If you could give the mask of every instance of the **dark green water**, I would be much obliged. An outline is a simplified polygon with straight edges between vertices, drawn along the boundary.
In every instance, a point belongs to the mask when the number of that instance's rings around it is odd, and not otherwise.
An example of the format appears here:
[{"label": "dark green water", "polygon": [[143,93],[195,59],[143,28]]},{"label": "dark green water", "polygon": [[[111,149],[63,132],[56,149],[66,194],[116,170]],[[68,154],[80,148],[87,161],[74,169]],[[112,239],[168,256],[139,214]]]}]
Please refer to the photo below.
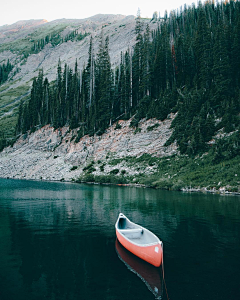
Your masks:
[{"label": "dark green water", "polygon": [[[167,300],[166,293],[159,270],[148,266],[130,255],[116,243],[114,226],[119,212],[123,212],[133,221],[153,231],[164,242],[164,255],[165,277],[168,294],[171,300],[178,299],[240,299],[240,197],[196,194],[187,194],[176,192],[167,192],[148,189],[122,187],[22,181],[0,179],[0,300],[65,299],[154,299],[159,296]],[[155,289],[155,295],[151,288]]]}]

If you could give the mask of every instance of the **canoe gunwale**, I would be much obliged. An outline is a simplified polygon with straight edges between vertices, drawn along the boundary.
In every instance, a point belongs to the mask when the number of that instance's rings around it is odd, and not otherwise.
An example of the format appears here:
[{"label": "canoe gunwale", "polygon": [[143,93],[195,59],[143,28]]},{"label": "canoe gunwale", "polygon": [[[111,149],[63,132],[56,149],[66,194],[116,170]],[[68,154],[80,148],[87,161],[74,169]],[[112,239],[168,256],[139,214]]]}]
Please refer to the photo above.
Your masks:
[{"label": "canoe gunwale", "polygon": [[121,236],[125,239],[127,240],[131,243],[139,247],[145,247],[157,245],[161,244],[162,246],[162,240],[161,242],[158,238],[158,241],[152,243],[142,244],[134,242],[133,239],[129,239],[126,235],[122,234],[120,230],[116,228],[116,229]]}]

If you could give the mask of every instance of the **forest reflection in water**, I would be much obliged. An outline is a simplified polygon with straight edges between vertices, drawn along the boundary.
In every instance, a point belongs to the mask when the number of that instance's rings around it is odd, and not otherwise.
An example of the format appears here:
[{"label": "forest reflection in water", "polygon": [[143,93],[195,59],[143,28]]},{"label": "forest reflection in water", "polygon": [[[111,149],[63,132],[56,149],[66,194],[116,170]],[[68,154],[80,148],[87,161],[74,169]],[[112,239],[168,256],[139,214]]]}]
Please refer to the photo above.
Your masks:
[{"label": "forest reflection in water", "polygon": [[[236,299],[240,297],[238,283],[240,276],[240,198],[228,196],[179,193],[140,188],[45,182],[10,180],[0,179],[0,299],[94,299],[153,299],[160,296],[166,298],[163,287],[161,275],[155,290],[151,286],[139,271],[131,272],[119,258],[121,250],[116,252],[116,238],[114,225],[120,211],[126,214],[130,219],[154,232],[164,242],[165,277],[170,298],[175,299],[226,299],[230,296]],[[128,261],[127,265],[133,269]]]}]

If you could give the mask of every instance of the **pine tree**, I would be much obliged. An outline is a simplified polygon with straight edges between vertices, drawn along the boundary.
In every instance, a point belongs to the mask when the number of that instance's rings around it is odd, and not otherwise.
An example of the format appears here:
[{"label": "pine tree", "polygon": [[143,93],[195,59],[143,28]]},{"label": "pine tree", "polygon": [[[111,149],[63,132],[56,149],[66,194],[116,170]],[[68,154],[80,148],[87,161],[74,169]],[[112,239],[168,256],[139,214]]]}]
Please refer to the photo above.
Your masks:
[{"label": "pine tree", "polygon": [[37,105],[37,80],[38,79],[34,78],[31,91],[31,96],[29,102],[28,108],[29,116],[29,122],[30,128],[34,128],[37,123],[38,110]]},{"label": "pine tree", "polygon": [[61,92],[62,86],[62,73],[61,62],[59,58],[57,70],[57,75],[55,91],[54,100],[54,107],[55,111],[54,115],[53,124],[54,128],[56,128],[60,127],[64,125],[63,123],[62,106]]},{"label": "pine tree", "polygon": [[210,86],[211,78],[210,80],[211,60],[210,54],[211,48],[211,38],[209,26],[208,26],[205,12],[201,5],[200,4],[197,26],[196,36],[194,48],[196,63],[196,80],[198,88],[207,88],[207,90]]},{"label": "pine tree", "polygon": [[89,106],[91,106],[92,102],[94,98],[94,87],[95,83],[94,76],[95,76],[94,71],[95,67],[93,49],[93,39],[91,35],[89,49],[88,55],[89,55],[86,69],[87,75],[87,83],[86,87],[88,91],[87,96]]},{"label": "pine tree", "polygon": [[96,125],[99,129],[99,133],[103,132],[107,128],[111,122],[111,111],[112,105],[111,101],[112,89],[112,75],[110,59],[109,54],[109,37],[106,37],[105,42],[103,36],[103,31],[100,39],[99,50],[97,55],[96,72],[96,95],[97,101],[95,104],[97,116],[96,114],[96,121],[97,121]]},{"label": "pine tree", "polygon": [[212,100],[214,108],[218,107],[220,103],[229,99],[231,89],[230,88],[230,69],[229,65],[230,61],[227,49],[226,40],[226,36],[224,27],[225,27],[221,19],[220,19],[218,27],[215,32],[213,52],[213,77]]},{"label": "pine tree", "polygon": [[138,11],[138,15],[137,15],[135,28],[136,38],[136,42],[132,59],[132,88],[133,106],[136,106],[139,102],[140,100],[143,96],[142,84],[143,78],[143,38],[142,33],[143,29],[143,25],[140,14],[140,11]]},{"label": "pine tree", "polygon": [[147,24],[145,33],[144,34],[143,54],[143,65],[142,63],[143,71],[143,75],[142,82],[140,88],[140,93],[144,96],[150,96],[151,83],[150,82],[151,76],[150,78],[151,66],[151,53],[150,36],[150,32],[149,25]]},{"label": "pine tree", "polygon": [[35,98],[36,100],[36,109],[37,111],[35,125],[40,125],[40,127],[43,123],[43,119],[44,119],[42,107],[43,105],[43,69],[39,70],[38,79],[37,77],[36,92]]},{"label": "pine tree", "polygon": [[79,89],[79,85],[78,66],[77,61],[76,59],[75,66],[75,70],[73,75],[71,93],[73,98],[72,109],[72,114],[71,112],[72,118],[72,123],[71,127],[74,128],[78,127],[79,123],[80,111],[80,100]]},{"label": "pine tree", "polygon": [[240,8],[238,4],[238,8],[236,8],[235,24],[233,31],[233,40],[232,59],[232,77],[234,85],[234,87],[239,87],[240,83],[240,55],[239,57],[240,49]]},{"label": "pine tree", "polygon": [[23,113],[23,102],[21,99],[19,107],[18,119],[16,127],[16,133],[17,135],[21,133],[23,129],[23,116],[24,118]]},{"label": "pine tree", "polygon": [[49,101],[50,103],[49,90],[49,83],[47,78],[45,78],[43,86],[43,92],[42,109],[42,124],[45,125],[50,123],[51,122],[50,113],[50,106]]}]

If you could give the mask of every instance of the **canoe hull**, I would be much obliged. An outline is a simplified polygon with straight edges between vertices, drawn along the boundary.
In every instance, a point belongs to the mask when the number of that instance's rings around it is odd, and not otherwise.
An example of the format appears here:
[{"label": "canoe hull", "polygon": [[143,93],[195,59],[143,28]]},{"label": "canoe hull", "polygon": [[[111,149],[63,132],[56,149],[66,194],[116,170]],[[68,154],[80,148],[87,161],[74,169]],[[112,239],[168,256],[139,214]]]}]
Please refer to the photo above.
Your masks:
[{"label": "canoe hull", "polygon": [[162,245],[160,241],[159,242],[152,245],[144,245],[144,246],[133,243],[127,239],[116,229],[116,233],[118,241],[129,251],[140,258],[155,266],[155,267],[159,267],[161,265],[162,261],[163,252],[162,251]]},{"label": "canoe hull", "polygon": [[125,264],[128,269],[139,277],[146,285],[150,291],[154,294],[156,300],[157,299],[162,299],[162,294],[163,290],[161,272],[159,272],[158,268],[157,268],[141,259],[129,251],[119,243],[118,239],[116,239],[115,246],[117,254],[120,260]]}]

